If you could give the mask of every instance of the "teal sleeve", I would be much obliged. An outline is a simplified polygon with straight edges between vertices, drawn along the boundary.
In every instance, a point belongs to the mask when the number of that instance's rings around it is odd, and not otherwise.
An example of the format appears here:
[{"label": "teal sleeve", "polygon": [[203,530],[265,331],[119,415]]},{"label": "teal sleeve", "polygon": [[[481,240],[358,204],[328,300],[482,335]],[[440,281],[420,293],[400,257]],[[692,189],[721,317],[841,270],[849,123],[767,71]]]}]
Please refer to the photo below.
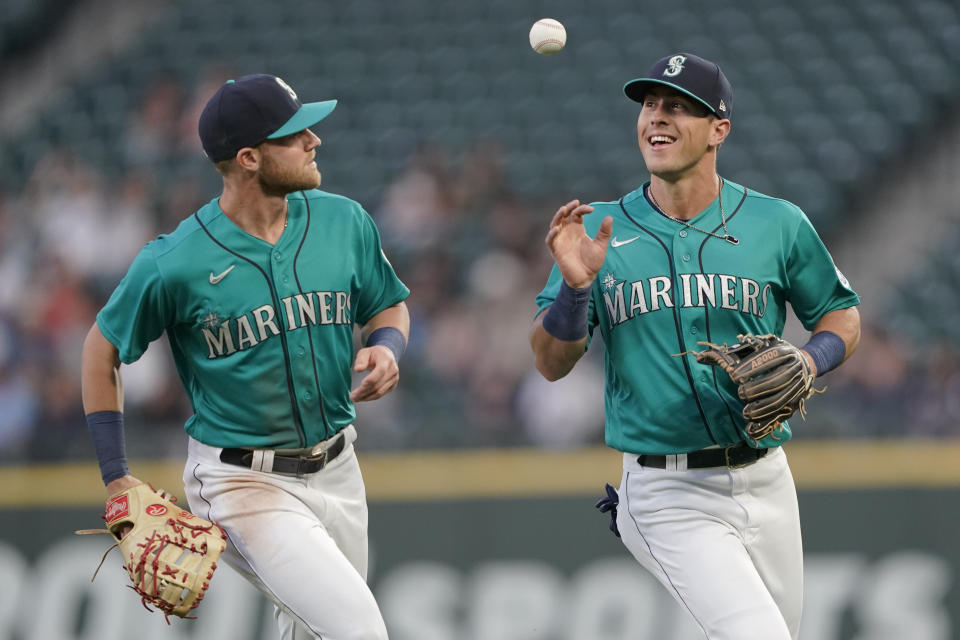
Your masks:
[{"label": "teal sleeve", "polygon": [[168,295],[150,244],[143,248],[134,260],[128,271],[97,316],[97,324],[102,334],[118,349],[120,361],[129,364],[139,359],[152,341],[156,340],[173,321],[174,306]]},{"label": "teal sleeve", "polygon": [[354,317],[357,324],[364,325],[377,313],[406,299],[409,295],[409,290],[398,277],[382,249],[380,236],[375,224],[367,212],[361,209],[361,227],[357,258],[360,262],[358,269],[362,279],[354,304],[355,313]]},{"label": "teal sleeve", "polygon": [[836,267],[830,254],[806,216],[802,214],[787,261],[787,277],[789,285],[788,298],[796,315],[807,330],[812,330],[821,317],[832,311],[858,305],[860,300],[843,275]]}]

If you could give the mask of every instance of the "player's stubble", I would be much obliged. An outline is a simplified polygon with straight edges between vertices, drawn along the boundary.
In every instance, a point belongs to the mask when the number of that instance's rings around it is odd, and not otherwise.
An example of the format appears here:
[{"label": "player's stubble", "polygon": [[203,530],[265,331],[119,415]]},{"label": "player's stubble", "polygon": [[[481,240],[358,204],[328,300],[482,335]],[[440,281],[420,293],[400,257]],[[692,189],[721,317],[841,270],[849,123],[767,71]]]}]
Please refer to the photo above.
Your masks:
[{"label": "player's stubble", "polygon": [[314,189],[319,187],[321,183],[321,175],[312,159],[309,163],[297,167],[293,167],[277,162],[270,154],[264,154],[258,178],[261,188],[266,195],[284,196],[289,193],[307,189]]}]

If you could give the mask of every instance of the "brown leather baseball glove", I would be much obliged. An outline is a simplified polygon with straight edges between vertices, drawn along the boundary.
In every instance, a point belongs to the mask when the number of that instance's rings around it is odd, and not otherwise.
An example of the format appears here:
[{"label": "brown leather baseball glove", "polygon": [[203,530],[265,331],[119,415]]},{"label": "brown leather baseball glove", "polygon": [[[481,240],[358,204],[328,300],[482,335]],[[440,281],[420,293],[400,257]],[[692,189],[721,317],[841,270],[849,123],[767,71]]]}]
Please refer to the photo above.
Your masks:
[{"label": "brown leather baseball glove", "polygon": [[[142,483],[109,497],[104,516],[108,529],[79,530],[77,534],[110,533],[118,540],[104,555],[117,546],[122,550],[125,567],[132,581],[132,587],[141,597],[142,604],[150,611],[150,604],[163,612],[168,623],[170,613],[186,619],[204,596],[217,565],[217,560],[226,547],[226,535],[219,526],[196,516],[174,504],[175,497]],[[121,538],[121,531],[129,526],[133,527]]]},{"label": "brown leather baseball glove", "polygon": [[797,413],[805,418],[805,401],[815,393],[824,391],[813,388],[814,376],[806,359],[797,347],[772,334],[761,335],[740,334],[738,343],[730,346],[703,342],[697,343],[709,347],[695,354],[697,361],[719,367],[725,370],[739,387],[738,396],[746,403],[741,413],[749,421],[746,427],[747,435],[755,440],[759,440],[771,434],[777,440],[775,433],[782,429],[782,422]]}]

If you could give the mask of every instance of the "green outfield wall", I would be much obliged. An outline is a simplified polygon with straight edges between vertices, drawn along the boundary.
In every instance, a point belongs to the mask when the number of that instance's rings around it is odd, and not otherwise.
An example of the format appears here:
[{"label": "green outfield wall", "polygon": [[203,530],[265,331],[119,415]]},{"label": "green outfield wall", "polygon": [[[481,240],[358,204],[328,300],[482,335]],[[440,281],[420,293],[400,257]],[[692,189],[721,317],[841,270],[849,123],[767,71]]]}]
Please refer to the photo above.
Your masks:
[{"label": "green outfield wall", "polygon": [[[381,604],[393,640],[698,640],[702,637],[664,591],[637,566],[607,527],[607,519],[592,508],[606,481],[618,481],[620,458],[606,449],[589,449],[570,453],[521,450],[382,455],[360,454],[371,502],[371,584]],[[806,554],[806,578],[803,640],[946,640],[960,637],[960,554],[956,543],[960,520],[960,443],[878,443],[819,442],[789,444],[787,451],[799,488]],[[118,553],[109,556],[95,583],[89,581],[109,539],[72,536],[73,529],[98,527],[103,495],[95,465],[63,465],[38,467],[0,467],[0,640],[108,640],[133,637],[140,639],[265,640],[278,638],[269,605],[228,567],[218,572],[195,620],[165,623],[162,615],[147,613],[128,588]],[[135,463],[130,466],[139,477],[180,492],[180,461]]]}]

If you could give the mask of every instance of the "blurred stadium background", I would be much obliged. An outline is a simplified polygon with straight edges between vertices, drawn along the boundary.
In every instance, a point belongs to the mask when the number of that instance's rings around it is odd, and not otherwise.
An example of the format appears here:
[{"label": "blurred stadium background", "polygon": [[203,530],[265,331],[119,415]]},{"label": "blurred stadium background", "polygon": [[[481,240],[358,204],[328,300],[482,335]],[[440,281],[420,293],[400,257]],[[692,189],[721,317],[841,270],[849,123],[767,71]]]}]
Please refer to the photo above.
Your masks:
[{"label": "blurred stadium background", "polygon": [[[413,330],[399,390],[360,411],[361,442],[375,473],[370,497],[393,528],[410,524],[393,506],[437,500],[469,520],[479,501],[506,494],[482,487],[438,495],[428,476],[408,495],[379,494],[403,459],[446,471],[434,483],[450,482],[456,471],[431,465],[443,458],[477,465],[477,475],[527,479],[517,458],[473,458],[470,452],[518,452],[534,464],[578,465],[577,451],[596,456],[602,442],[602,375],[598,345],[567,379],[549,385],[534,372],[526,338],[537,294],[552,263],[541,241],[550,214],[567,199],[613,200],[647,179],[635,139],[636,107],[622,96],[621,86],[667,52],[690,51],[719,62],[735,87],[733,133],[719,155],[720,173],[731,180],[794,202],[806,211],[863,300],[863,339],[856,357],[825,379],[830,392],[811,401],[807,421],[795,424],[798,485],[815,518],[807,539],[823,553],[857,552],[872,570],[928,568],[931,586],[916,613],[869,631],[867,620],[882,620],[896,589],[843,609],[804,640],[958,638],[960,607],[953,575],[960,562],[939,543],[960,517],[925,524],[924,507],[942,514],[958,504],[955,448],[960,422],[960,13],[956,0],[700,0],[654,5],[616,0],[433,2],[426,0],[229,0],[4,0],[0,26],[0,467],[6,489],[0,496],[0,520],[9,552],[0,574],[50,551],[13,533],[13,522],[62,522],[97,508],[97,479],[80,403],[79,356],[82,338],[138,248],[218,194],[219,180],[195,139],[198,110],[222,81],[248,72],[282,75],[305,100],[338,98],[339,108],[315,130],[324,141],[317,158],[327,190],[360,200],[380,226],[385,250],[411,291]],[[190,412],[165,349],[153,347],[141,361],[125,369],[128,452],[134,460],[163,466],[185,450],[181,424]],[[832,543],[817,524],[851,514],[850,504],[829,502],[841,494],[863,506],[864,490],[882,516],[912,522],[922,533],[889,526],[878,546]],[[568,638],[559,631],[524,634],[479,622],[427,632],[386,605],[396,638]],[[555,57],[536,56],[526,44],[531,22],[545,15],[561,20],[569,32],[568,46]],[[94,488],[73,502],[37,500],[38,483],[67,477]],[[580,513],[542,481],[521,495],[559,500],[556,513]],[[619,638],[609,620],[577,638]],[[17,618],[16,598],[0,605],[0,623]],[[617,470],[609,457],[584,461],[585,469]],[[814,555],[810,566],[845,567],[835,556]],[[449,563],[472,567],[460,545],[451,548]],[[70,639],[98,629],[88,620],[73,624]],[[11,638],[44,637],[20,621]],[[814,584],[836,586],[840,577],[823,569]],[[649,638],[687,636],[651,626]],[[400,567],[407,558],[398,549],[383,556]],[[856,457],[853,477],[836,451]],[[568,497],[588,493],[575,483],[563,486]],[[610,543],[609,556],[626,561],[626,552]],[[381,599],[400,588],[384,578]],[[871,579],[852,570],[844,585]]]}]

